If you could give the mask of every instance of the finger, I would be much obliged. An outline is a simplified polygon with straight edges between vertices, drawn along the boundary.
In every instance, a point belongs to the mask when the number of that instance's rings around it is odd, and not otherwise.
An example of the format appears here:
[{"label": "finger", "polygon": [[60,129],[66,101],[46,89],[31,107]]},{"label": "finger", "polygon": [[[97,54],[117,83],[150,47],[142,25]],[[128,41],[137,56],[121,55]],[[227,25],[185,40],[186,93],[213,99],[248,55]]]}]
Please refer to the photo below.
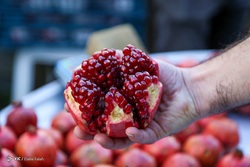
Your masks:
[{"label": "finger", "polygon": [[74,134],[79,138],[83,140],[93,140],[94,136],[87,133],[81,129],[77,126],[74,128]]},{"label": "finger", "polygon": [[98,143],[103,147],[105,148],[114,150],[128,147],[134,143],[128,138],[111,138],[109,137],[105,134],[100,133],[96,135],[95,134],[94,140]]},{"label": "finger", "polygon": [[129,139],[133,142],[135,143],[148,144],[155,142],[158,138],[154,131],[148,128],[144,130],[145,129],[138,129],[134,127],[130,127],[126,129],[126,134],[127,134]]}]

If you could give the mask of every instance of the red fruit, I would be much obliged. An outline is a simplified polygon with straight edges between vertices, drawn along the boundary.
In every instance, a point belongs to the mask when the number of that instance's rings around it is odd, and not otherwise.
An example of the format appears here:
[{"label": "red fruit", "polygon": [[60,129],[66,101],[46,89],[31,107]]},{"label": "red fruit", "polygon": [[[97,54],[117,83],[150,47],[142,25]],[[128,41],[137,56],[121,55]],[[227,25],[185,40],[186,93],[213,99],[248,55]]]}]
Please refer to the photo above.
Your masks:
[{"label": "red fruit", "polygon": [[63,149],[63,147],[64,139],[62,134],[59,130],[52,127],[51,127],[47,129],[43,129],[45,130],[49,133],[54,140],[57,145],[59,149]]},{"label": "red fruit", "polygon": [[241,150],[237,149],[223,156],[218,162],[216,166],[217,167],[250,167],[250,157],[246,156],[244,156]]},{"label": "red fruit", "polygon": [[238,145],[239,141],[239,132],[237,123],[231,119],[227,118],[222,118],[220,119],[216,119],[208,123],[204,130],[204,133],[212,135],[218,139],[222,144],[226,150],[229,150],[236,147]]},{"label": "red fruit", "polygon": [[67,136],[66,135],[70,129],[74,128],[76,125],[75,121],[74,120],[71,116],[70,113],[67,112],[63,110],[60,112],[52,119],[51,126],[52,127],[59,130],[63,135],[63,136]]},{"label": "red fruit", "polygon": [[133,126],[141,128],[146,128],[153,118],[161,98],[162,86],[158,79],[159,75],[159,69],[157,63],[143,52],[131,45],[127,45],[123,50],[124,57],[118,56],[115,50],[111,49],[104,49],[100,52],[95,53],[92,57],[82,62],[82,65],[75,70],[72,77],[72,80],[68,83],[64,92],[66,102],[71,113],[77,124],[85,131],[93,135],[100,132],[105,133],[112,137],[126,137],[125,130],[128,127]]},{"label": "red fruit", "polygon": [[82,145],[86,143],[88,143],[91,141],[83,140],[79,139],[76,135],[75,137],[74,130],[75,129],[71,129],[67,134],[65,138],[65,144],[64,142],[65,149],[68,154],[71,154],[74,150],[78,148]]},{"label": "red fruit", "polygon": [[52,137],[46,131],[46,130],[41,129],[37,129],[34,127],[29,127],[28,131],[22,134],[19,138],[16,144],[15,151],[18,157],[24,157],[24,158],[21,162],[23,166],[28,167],[49,167],[54,165],[56,158],[57,149],[58,149],[57,145]]},{"label": "red fruit", "polygon": [[188,58],[190,59],[183,60],[179,63],[177,65],[178,67],[182,67],[186,68],[195,66],[199,64],[199,61],[195,60],[197,59],[192,59]]},{"label": "red fruit", "polygon": [[199,160],[200,164],[204,167],[209,167],[214,166],[221,155],[222,153],[222,148],[221,144],[218,139],[211,135],[199,134],[195,134],[197,135],[190,136],[186,141],[184,144],[183,149],[185,152],[193,156]]},{"label": "red fruit", "polygon": [[201,166],[198,160],[192,156],[186,153],[179,152],[181,153],[177,153],[172,155],[167,159],[164,162],[162,166],[163,167],[201,167]]},{"label": "red fruit", "polygon": [[72,167],[93,167],[94,165],[101,164],[111,164],[113,159],[113,155],[112,150],[106,149],[102,147],[98,144],[94,142],[91,142],[91,143],[84,145],[83,145],[78,148],[72,153],[70,157],[70,161],[72,165]]},{"label": "red fruit", "polygon": [[237,108],[236,111],[242,114],[246,115],[250,115],[250,104],[246,105],[245,105]]},{"label": "red fruit", "polygon": [[183,130],[176,134],[175,135],[176,139],[177,138],[180,143],[184,143],[188,137],[193,136],[191,135],[197,134],[201,132],[201,127],[197,124],[199,123],[195,122],[193,123]]},{"label": "red fruit", "polygon": [[218,119],[226,117],[226,112],[224,112],[222,113],[206,117],[201,119],[197,121],[198,125],[202,128],[200,129],[204,129],[207,125],[208,123],[216,119]]},{"label": "red fruit", "polygon": [[68,157],[67,157],[66,153],[59,149],[58,151],[57,149],[56,157],[55,166],[60,165],[68,165],[69,163]]},{"label": "red fruit", "polygon": [[17,138],[15,134],[12,129],[6,126],[2,126],[2,128],[0,125],[0,147],[9,149],[9,150],[13,151],[17,140]]},{"label": "red fruit", "polygon": [[181,149],[181,145],[178,140],[174,137],[173,136],[169,136],[155,142],[156,143],[146,145],[143,147],[144,151],[145,151],[151,155],[155,158],[158,164],[158,165],[162,165],[163,161],[173,154],[180,151]]},{"label": "red fruit", "polygon": [[93,166],[95,167],[116,167],[114,165],[108,164],[99,164],[97,165]]},{"label": "red fruit", "polygon": [[129,150],[122,154],[116,159],[115,164],[116,167],[155,167],[157,166],[157,162],[156,162],[155,158],[146,152],[137,148],[131,148],[133,149],[129,149]]},{"label": "red fruit", "polygon": [[14,161],[14,157],[16,157],[16,155],[11,151],[5,148],[1,148],[0,146],[0,166],[3,167],[21,167],[21,163],[19,161],[15,160]]},{"label": "red fruit", "polygon": [[22,102],[18,101],[17,102],[13,102],[13,108],[9,114],[8,113],[6,124],[8,126],[14,131],[17,136],[19,136],[26,131],[28,126],[32,125],[33,126],[37,126],[37,116],[33,109],[31,108],[29,108],[23,107]]}]

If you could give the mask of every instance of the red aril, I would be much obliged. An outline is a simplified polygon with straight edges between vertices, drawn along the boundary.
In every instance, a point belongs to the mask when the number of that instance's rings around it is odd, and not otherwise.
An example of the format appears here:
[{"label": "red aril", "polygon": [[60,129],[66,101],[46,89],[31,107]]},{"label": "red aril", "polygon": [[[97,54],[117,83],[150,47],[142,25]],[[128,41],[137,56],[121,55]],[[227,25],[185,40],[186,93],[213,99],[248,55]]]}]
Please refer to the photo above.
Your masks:
[{"label": "red aril", "polygon": [[12,129],[6,126],[2,126],[2,128],[0,125],[0,147],[9,149],[9,150],[13,151],[17,140],[17,138],[15,134]]},{"label": "red aril", "polygon": [[218,139],[211,135],[199,134],[195,134],[197,135],[190,136],[186,141],[184,144],[183,148],[184,152],[185,152],[195,157],[200,163],[203,167],[210,167],[214,166],[221,155],[223,150],[221,144]]},{"label": "red aril", "polygon": [[67,112],[63,110],[61,111],[52,119],[51,126],[52,127],[59,130],[62,134],[65,137],[69,130],[75,127],[76,125],[75,121],[74,120],[71,116],[70,113]]},{"label": "red aril", "polygon": [[111,150],[104,148],[95,142],[93,141],[89,143],[82,145],[73,152],[72,153],[70,156],[70,160],[72,167],[91,167],[98,164],[111,164],[113,159],[113,155],[112,150]]},{"label": "red aril", "polygon": [[157,167],[157,163],[154,157],[149,154],[146,152],[140,149],[136,148],[132,148],[122,154],[116,159],[115,164],[116,167]]},{"label": "red aril", "polygon": [[198,160],[192,156],[186,153],[180,152],[178,153],[176,153],[172,155],[167,159],[164,161],[162,167],[201,167],[201,166]]},{"label": "red aril", "polygon": [[96,52],[93,56],[83,62],[73,73],[72,80],[68,83],[64,92],[66,102],[70,111],[78,126],[88,133],[93,135],[100,132],[108,135],[112,137],[126,137],[125,130],[127,127],[134,126],[140,128],[146,128],[150,123],[153,118],[161,99],[162,85],[158,78],[159,76],[159,71],[158,64],[145,53],[131,45],[127,45],[123,50],[123,56],[117,54],[115,50],[111,49],[104,49],[100,52]]},{"label": "red aril", "polygon": [[216,166],[217,167],[249,167],[250,165],[250,158],[249,156],[245,156],[241,150],[237,149],[236,149],[225,155],[219,160]]},{"label": "red aril", "polygon": [[21,163],[18,161],[13,159],[17,156],[13,153],[13,152],[5,148],[2,148],[0,145],[0,166],[3,167],[21,167]]},{"label": "red aril", "polygon": [[221,142],[225,149],[225,151],[227,151],[234,148],[238,145],[239,141],[239,133],[238,126],[236,122],[229,118],[223,118],[219,119],[216,119],[208,123],[204,130],[204,133],[212,135],[218,139]]},{"label": "red aril", "polygon": [[27,131],[20,136],[16,144],[15,151],[17,155],[17,156],[26,158],[28,158],[21,161],[22,165],[26,167],[50,167],[54,165],[56,159],[56,155],[58,147],[53,138],[49,135],[47,131],[42,129],[38,129],[34,127],[30,126]]},{"label": "red aril", "polygon": [[28,108],[23,106],[21,101],[16,101],[14,102],[13,103],[13,108],[10,112],[7,117],[6,126],[9,126],[15,133],[18,137],[27,130],[27,127],[31,125],[33,126],[37,126],[37,116],[33,108]]},{"label": "red aril", "polygon": [[173,136],[169,136],[157,141],[156,142],[152,144],[144,145],[143,150],[150,154],[151,155],[156,159],[157,163],[159,166],[162,165],[163,161],[173,154],[180,151],[181,149],[181,145],[178,140],[174,137]]}]

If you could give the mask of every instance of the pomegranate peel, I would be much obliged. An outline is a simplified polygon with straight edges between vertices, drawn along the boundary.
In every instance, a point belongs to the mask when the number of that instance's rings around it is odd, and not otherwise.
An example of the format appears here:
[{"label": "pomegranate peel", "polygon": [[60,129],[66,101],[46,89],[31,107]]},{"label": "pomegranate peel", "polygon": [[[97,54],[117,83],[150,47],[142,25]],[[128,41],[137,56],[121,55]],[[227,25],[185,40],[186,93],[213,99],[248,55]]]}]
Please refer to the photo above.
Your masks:
[{"label": "pomegranate peel", "polygon": [[162,90],[162,84],[159,80],[159,68],[157,62],[140,50],[131,45],[127,45],[123,50],[123,55],[119,54],[113,49],[103,49],[102,51],[94,53],[89,59],[83,61],[81,65],[76,68],[73,73],[72,78],[68,83],[64,92],[65,100],[72,116],[79,127],[86,132],[93,135],[97,133],[105,133],[109,136],[114,137],[126,137],[125,129],[132,126],[143,129],[149,125],[153,118],[161,100]]}]

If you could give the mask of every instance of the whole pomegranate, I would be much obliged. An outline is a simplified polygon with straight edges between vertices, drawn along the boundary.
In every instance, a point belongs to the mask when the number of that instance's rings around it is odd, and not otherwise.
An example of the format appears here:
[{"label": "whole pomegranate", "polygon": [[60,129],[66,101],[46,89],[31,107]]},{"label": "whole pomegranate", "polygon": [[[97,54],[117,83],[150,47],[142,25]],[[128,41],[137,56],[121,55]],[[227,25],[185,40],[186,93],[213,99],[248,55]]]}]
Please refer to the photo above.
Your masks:
[{"label": "whole pomegranate", "polygon": [[85,145],[85,144],[76,149],[70,156],[70,160],[72,167],[93,167],[94,165],[101,164],[111,164],[113,159],[113,154],[112,150],[106,149],[102,147],[98,144],[96,142],[92,141],[92,142]]},{"label": "whole pomegranate", "polygon": [[83,140],[79,139],[76,135],[75,137],[74,130],[75,129],[71,129],[67,134],[64,141],[64,146],[67,153],[70,154],[75,150],[81,146],[82,145],[86,143],[87,143],[91,142],[87,140]]},{"label": "whole pomegranate", "polygon": [[0,166],[3,167],[21,167],[21,163],[13,158],[17,157],[16,156],[13,152],[5,148],[2,148],[0,145]]},{"label": "whole pomegranate", "polygon": [[157,161],[158,165],[161,165],[165,159],[166,159],[173,154],[180,151],[181,149],[181,145],[177,139],[173,136],[169,136],[157,141],[156,142],[152,144],[144,145],[143,149],[148,153],[154,157],[155,157],[156,161]]},{"label": "whole pomegranate", "polygon": [[17,101],[13,102],[13,108],[10,112],[7,117],[6,125],[10,127],[15,133],[18,137],[27,130],[27,127],[31,125],[33,126],[37,126],[37,116],[33,108],[29,108],[23,107],[22,102],[20,101]]},{"label": "whole pomegranate", "polygon": [[23,157],[22,161],[21,162],[23,166],[28,167],[50,167],[54,165],[56,158],[57,151],[58,147],[54,140],[47,131],[42,129],[38,129],[32,126],[30,126],[27,132],[23,133],[19,138],[16,144],[15,151],[15,152],[19,157]]},{"label": "whole pomegranate", "polygon": [[0,125],[0,147],[9,149],[9,150],[13,151],[17,140],[17,138],[15,134],[12,129],[6,126],[2,126],[2,128]]},{"label": "whole pomegranate", "polygon": [[237,149],[233,151],[232,151],[229,153],[223,156],[218,162],[216,166],[217,167],[250,167],[250,157],[248,156],[243,155],[243,152],[241,150]]},{"label": "whole pomegranate", "polygon": [[69,161],[68,157],[66,153],[59,149],[58,148],[56,155],[55,166],[58,165],[69,165]]},{"label": "whole pomegranate", "polygon": [[250,104],[246,104],[248,105],[241,106],[236,109],[236,111],[242,114],[247,115],[249,116],[250,114]]},{"label": "whole pomegranate", "polygon": [[199,64],[199,61],[193,58],[192,59],[191,58],[183,60],[177,64],[178,67],[187,68],[195,66]]},{"label": "whole pomegranate", "polygon": [[225,150],[229,150],[234,148],[238,145],[239,141],[239,131],[237,123],[231,119],[226,117],[224,118],[218,119],[214,119],[214,120],[209,122],[207,125],[204,130],[204,133],[213,135],[215,137],[222,143],[225,148]]},{"label": "whole pomegranate", "polygon": [[189,137],[195,134],[197,134],[201,132],[201,128],[197,122],[195,122],[193,123],[186,128],[181,131],[178,133],[174,135],[178,140],[179,142],[183,144],[186,140]]},{"label": "whole pomegranate", "polygon": [[128,127],[133,126],[141,128],[146,128],[152,120],[160,102],[162,91],[162,85],[158,78],[159,76],[159,71],[158,64],[145,53],[131,45],[127,45],[123,50],[123,55],[117,54],[115,50],[111,49],[103,49],[102,51],[94,53],[93,56],[83,62],[74,72],[71,81],[69,81],[64,92],[66,102],[70,111],[78,126],[88,133],[93,135],[100,132],[108,135],[112,137],[126,137],[125,130]]},{"label": "whole pomegranate", "polygon": [[201,166],[198,160],[189,154],[181,152],[177,153],[176,153],[172,155],[167,159],[164,161],[162,167],[201,167]]},{"label": "whole pomegranate", "polygon": [[65,138],[66,135],[70,130],[71,129],[75,127],[76,125],[75,121],[74,120],[71,116],[70,113],[67,112],[63,110],[61,111],[56,115],[55,116],[52,120],[51,123],[51,127],[52,127],[60,131]]},{"label": "whole pomegranate", "polygon": [[64,142],[64,139],[62,134],[59,130],[52,127],[49,128],[43,129],[47,131],[47,133],[49,133],[56,143],[59,149],[63,149],[64,145],[63,146]]},{"label": "whole pomegranate", "polygon": [[116,167],[157,167],[157,163],[154,157],[149,154],[146,152],[140,149],[136,148],[132,148],[122,154],[116,159],[115,164]]},{"label": "whole pomegranate", "polygon": [[222,113],[206,117],[203,118],[197,121],[197,124],[201,127],[202,131],[207,125],[208,124],[212,121],[216,119],[226,118],[225,117],[227,116],[226,112],[224,112]]},{"label": "whole pomegranate", "polygon": [[221,155],[223,150],[221,144],[218,139],[211,135],[199,134],[195,134],[197,135],[190,136],[186,141],[184,144],[183,148],[184,152],[185,152],[193,156],[199,160],[200,164],[204,167],[210,167],[214,166]]}]

